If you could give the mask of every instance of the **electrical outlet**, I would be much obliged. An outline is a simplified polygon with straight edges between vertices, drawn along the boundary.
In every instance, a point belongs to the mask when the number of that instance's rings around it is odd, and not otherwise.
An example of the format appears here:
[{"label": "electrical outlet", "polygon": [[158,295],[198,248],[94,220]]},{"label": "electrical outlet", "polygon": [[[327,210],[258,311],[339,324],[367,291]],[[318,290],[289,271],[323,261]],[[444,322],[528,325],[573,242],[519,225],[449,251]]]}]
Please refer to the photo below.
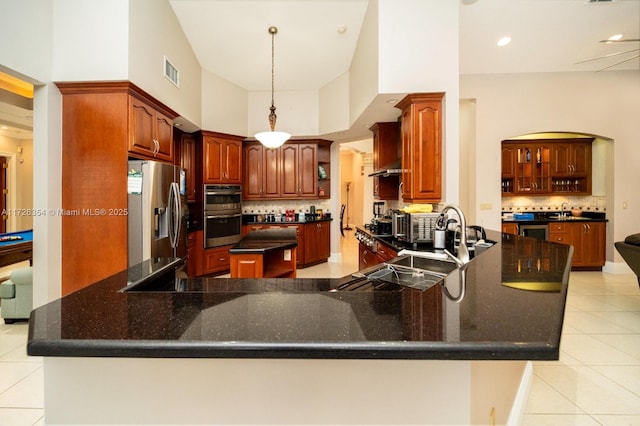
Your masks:
[{"label": "electrical outlet", "polygon": [[291,250],[287,249],[288,250],[284,250],[284,261],[291,261]]},{"label": "electrical outlet", "polygon": [[628,207],[628,203],[625,201],[623,201],[622,206],[623,209],[627,209]]},{"label": "electrical outlet", "polygon": [[492,210],[492,204],[490,203],[481,203],[480,206],[480,210]]}]

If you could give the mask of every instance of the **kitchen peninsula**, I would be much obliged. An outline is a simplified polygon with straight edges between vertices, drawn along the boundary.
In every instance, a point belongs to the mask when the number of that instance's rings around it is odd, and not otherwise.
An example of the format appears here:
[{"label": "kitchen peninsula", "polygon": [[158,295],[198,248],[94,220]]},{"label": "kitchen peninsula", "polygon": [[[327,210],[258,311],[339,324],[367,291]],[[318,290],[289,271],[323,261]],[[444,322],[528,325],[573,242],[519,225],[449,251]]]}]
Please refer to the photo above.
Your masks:
[{"label": "kitchen peninsula", "polygon": [[[48,387],[45,391],[45,411],[48,423],[73,423],[252,424],[469,424],[504,423],[522,410],[531,373],[529,360],[550,360],[558,358],[571,255],[570,246],[488,231],[488,238],[499,242],[473,259],[463,271],[455,269],[441,282],[424,291],[392,285],[367,287],[364,291],[340,291],[348,285],[368,279],[349,276],[338,279],[224,279],[216,278],[172,279],[172,264],[148,265],[120,273],[32,311],[27,353],[43,357]],[[156,269],[152,283],[147,283],[148,268]],[[527,291],[511,284],[528,281]],[[555,291],[549,291],[549,282],[558,284]]]}]

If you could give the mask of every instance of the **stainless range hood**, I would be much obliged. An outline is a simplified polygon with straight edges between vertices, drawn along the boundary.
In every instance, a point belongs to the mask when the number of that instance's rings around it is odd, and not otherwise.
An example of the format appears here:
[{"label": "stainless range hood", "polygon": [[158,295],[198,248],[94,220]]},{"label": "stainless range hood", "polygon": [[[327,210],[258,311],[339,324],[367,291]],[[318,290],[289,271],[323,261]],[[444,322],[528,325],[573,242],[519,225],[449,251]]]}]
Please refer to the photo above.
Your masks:
[{"label": "stainless range hood", "polygon": [[386,165],[386,166],[379,169],[368,175],[370,177],[381,177],[396,176],[401,175],[403,171],[400,158],[390,164]]}]

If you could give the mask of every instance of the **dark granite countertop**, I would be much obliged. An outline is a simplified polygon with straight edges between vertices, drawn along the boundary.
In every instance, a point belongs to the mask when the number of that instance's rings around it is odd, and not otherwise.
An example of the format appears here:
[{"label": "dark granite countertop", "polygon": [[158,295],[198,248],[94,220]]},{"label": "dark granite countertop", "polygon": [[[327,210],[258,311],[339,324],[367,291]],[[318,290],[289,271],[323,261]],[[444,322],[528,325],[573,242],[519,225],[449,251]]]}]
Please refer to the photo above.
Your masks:
[{"label": "dark granite countertop", "polygon": [[520,219],[512,217],[506,217],[503,213],[502,220],[503,223],[544,224],[563,222],[571,223],[572,222],[607,222],[606,213],[593,211],[584,211],[580,217],[573,217],[569,211],[565,218],[559,218],[562,214],[562,212],[556,211],[547,211],[545,212],[521,212],[524,213],[530,213],[533,215],[533,219]]},{"label": "dark granite countertop", "polygon": [[[102,357],[265,358],[382,359],[449,359],[548,360],[558,358],[571,255],[571,246],[489,231],[487,236],[498,243],[472,259],[463,274],[456,268],[444,281],[423,291],[393,284],[379,285],[364,278],[250,279],[202,278],[156,280],[145,286],[145,279],[123,291],[131,280],[130,271],[125,271],[38,308],[31,313],[27,354],[39,356]],[[362,291],[338,291],[352,283],[363,284]],[[157,259],[166,278],[167,261]],[[148,265],[136,271],[138,276],[149,269]]]},{"label": "dark granite countertop", "polygon": [[281,228],[283,229],[268,229],[251,231],[237,243],[229,249],[229,254],[262,254],[273,251],[293,248],[297,246],[297,234],[295,229]]}]

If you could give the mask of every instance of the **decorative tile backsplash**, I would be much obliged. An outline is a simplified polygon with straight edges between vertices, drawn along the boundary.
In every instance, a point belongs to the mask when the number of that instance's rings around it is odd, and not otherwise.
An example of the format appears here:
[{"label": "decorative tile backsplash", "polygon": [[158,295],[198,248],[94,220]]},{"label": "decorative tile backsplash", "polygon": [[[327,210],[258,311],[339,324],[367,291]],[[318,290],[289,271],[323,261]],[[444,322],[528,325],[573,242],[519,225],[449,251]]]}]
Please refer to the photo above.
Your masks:
[{"label": "decorative tile backsplash", "polygon": [[303,211],[308,212],[311,205],[315,206],[316,209],[322,209],[322,211],[332,213],[329,209],[329,200],[288,200],[266,201],[247,201],[243,200],[242,205],[243,213],[281,213],[288,209],[293,209],[297,212]]},{"label": "decorative tile backsplash", "polygon": [[502,211],[516,212],[521,211],[533,212],[538,211],[558,211],[562,209],[562,203],[569,203],[564,207],[567,209],[579,208],[585,211],[606,212],[606,196],[558,196],[538,197],[511,197],[502,199]]}]

